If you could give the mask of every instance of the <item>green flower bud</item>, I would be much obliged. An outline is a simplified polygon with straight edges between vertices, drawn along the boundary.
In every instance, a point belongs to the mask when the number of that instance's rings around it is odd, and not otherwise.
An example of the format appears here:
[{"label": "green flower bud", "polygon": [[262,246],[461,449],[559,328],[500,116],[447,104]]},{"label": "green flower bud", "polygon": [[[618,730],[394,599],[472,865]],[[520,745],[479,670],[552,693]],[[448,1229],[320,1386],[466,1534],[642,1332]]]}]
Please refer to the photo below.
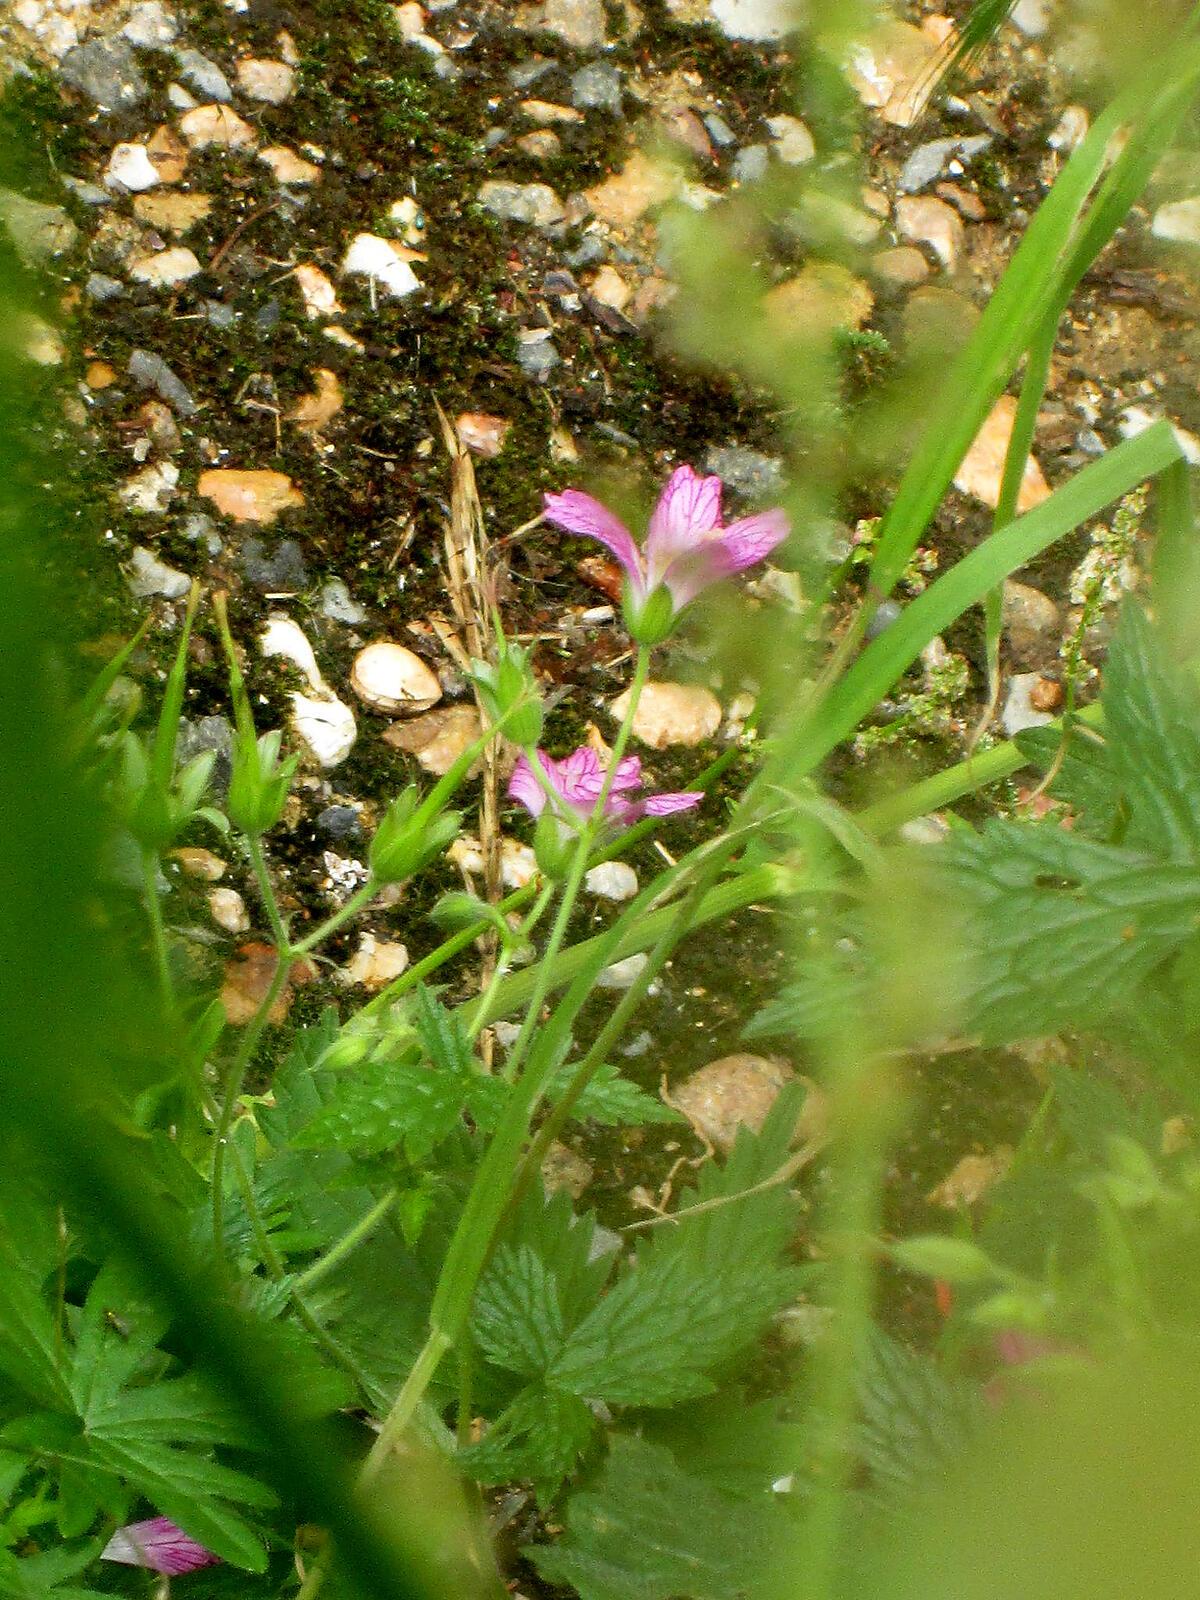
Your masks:
[{"label": "green flower bud", "polygon": [[480,700],[493,724],[507,718],[504,725],[505,736],[523,748],[535,745],[540,737],[543,723],[543,707],[528,652],[513,642],[501,641],[495,663],[473,662],[470,675],[476,686]]},{"label": "green flower bud", "polygon": [[411,877],[432,858],[442,852],[457,835],[462,820],[459,812],[445,812],[431,818],[420,818],[419,811],[421,797],[418,790],[410,785],[392,804],[372,839],[368,858],[372,873],[382,883],[399,882]]},{"label": "green flower bud", "polygon": [[533,847],[536,861],[540,871],[548,880],[559,880],[566,876],[575,848],[575,837],[560,817],[548,807],[540,815],[535,826]]},{"label": "green flower bud", "polygon": [[279,756],[282,734],[280,730],[273,730],[256,739],[239,733],[234,742],[227,812],[234,826],[250,837],[258,837],[276,824],[282,815],[299,758],[296,754],[280,763]]},{"label": "green flower bud", "polygon": [[993,1281],[1001,1275],[986,1253],[970,1241],[946,1236],[923,1235],[896,1242],[889,1247],[890,1258],[903,1270],[945,1280],[952,1284],[978,1284]]},{"label": "green flower bud", "polygon": [[674,630],[677,614],[672,596],[665,586],[660,586],[644,597],[638,598],[626,582],[623,597],[623,613],[628,632],[636,643],[647,648],[657,645],[669,637]]}]

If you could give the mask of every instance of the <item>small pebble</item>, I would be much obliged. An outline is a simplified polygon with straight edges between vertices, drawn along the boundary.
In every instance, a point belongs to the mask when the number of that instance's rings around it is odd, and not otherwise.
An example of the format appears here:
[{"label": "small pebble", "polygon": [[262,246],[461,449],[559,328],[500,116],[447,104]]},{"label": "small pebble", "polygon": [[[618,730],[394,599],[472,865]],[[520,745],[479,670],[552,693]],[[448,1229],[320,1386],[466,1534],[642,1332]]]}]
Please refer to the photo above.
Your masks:
[{"label": "small pebble", "polygon": [[240,563],[247,580],[263,592],[273,594],[291,594],[307,589],[309,581],[308,574],[300,548],[294,540],[282,540],[270,554],[258,539],[248,538],[242,545]]},{"label": "small pebble", "polygon": [[1036,686],[1044,681],[1039,673],[1030,672],[1013,675],[1010,679],[1001,717],[1004,732],[1010,738],[1027,729],[1045,725],[1054,719],[1049,712],[1040,710],[1033,704],[1032,695]]},{"label": "small pebble", "polygon": [[379,640],[361,650],[355,658],[350,675],[350,686],[358,697],[372,709],[389,714],[427,711],[441,699],[442,689],[437,677],[420,657],[405,647],[389,640]]},{"label": "small pebble", "polygon": [[188,877],[215,884],[222,878],[227,868],[226,861],[214,853],[202,847],[180,847],[169,852],[170,858],[178,862],[182,870]]},{"label": "small pebble", "polygon": [[896,224],[900,236],[915,243],[929,244],[946,268],[953,271],[957,264],[965,237],[964,222],[954,209],[941,200],[926,196],[910,196],[901,199],[896,206]]},{"label": "small pebble", "polygon": [[267,524],[274,522],[284,510],[304,505],[304,497],[286,474],[271,470],[210,469],[200,475],[196,490],[202,497],[211,499],[221,512],[235,520]]},{"label": "small pebble", "polygon": [[246,932],[250,929],[250,919],[243,897],[234,889],[227,887],[219,887],[211,890],[208,896],[208,903],[213,920],[228,933],[237,935]]},{"label": "small pebble", "polygon": [[180,130],[191,149],[215,147],[233,149],[252,149],[259,143],[256,130],[236,112],[224,104],[209,104],[184,113],[179,122]]},{"label": "small pebble", "polygon": [[404,944],[380,939],[370,932],[360,934],[359,947],[351,959],[338,975],[345,984],[362,986],[369,991],[378,991],[401,975],[409,965],[409,952]]},{"label": "small pebble", "polygon": [[352,805],[334,804],[321,811],[315,819],[317,829],[334,843],[351,846],[361,843],[363,836],[362,822],[358,811]]},{"label": "small pebble", "polygon": [[335,697],[319,698],[293,692],[291,696],[292,708],[291,725],[322,767],[333,768],[349,755],[357,736],[357,726],[352,710]]},{"label": "small pebble", "polygon": [[235,67],[239,89],[250,99],[273,105],[281,105],[290,98],[295,88],[295,73],[292,67],[281,61],[245,57],[238,60]]},{"label": "small pebble", "polygon": [[368,620],[368,611],[352,598],[344,581],[340,579],[329,579],[321,591],[320,610],[327,619],[351,626],[360,625]]},{"label": "small pebble", "polygon": [[290,617],[274,615],[268,619],[259,636],[259,648],[265,658],[281,657],[295,667],[318,695],[326,690],[311,643],[300,627]]},{"label": "small pebble", "polygon": [[196,405],[188,389],[162,358],[154,353],[135,347],[130,354],[127,371],[132,380],[141,388],[151,390],[184,417],[195,415]]},{"label": "small pebble", "polygon": [[598,975],[595,981],[598,988],[613,991],[623,991],[628,989],[635,983],[648,962],[648,956],[643,952],[638,952],[603,969]]},{"label": "small pebble", "polygon": [[422,287],[409,262],[412,252],[390,240],[374,235],[363,233],[356,236],[348,248],[342,264],[343,273],[365,276],[393,297],[402,298]]},{"label": "small pebble", "polygon": [[139,143],[119,143],[113,149],[104,173],[104,182],[108,187],[121,188],[133,192],[139,192],[158,185],[161,181],[159,170],[151,160],[145,146]]},{"label": "small pebble", "polygon": [[94,302],[100,303],[120,297],[125,293],[125,286],[118,280],[101,273],[92,272],[85,283],[85,295]]},{"label": "small pebble", "polygon": [[232,99],[232,88],[226,76],[216,64],[195,49],[185,48],[175,50],[175,59],[181,76],[209,101],[227,103]]},{"label": "small pebble", "polygon": [[173,288],[198,275],[202,270],[200,262],[192,251],[186,247],[175,246],[150,255],[131,257],[128,264],[129,275],[135,280],[155,288]]},{"label": "small pebble", "polygon": [[746,1053],[738,1053],[722,1057],[695,1071],[680,1084],[671,1088],[669,1102],[687,1118],[699,1137],[723,1153],[731,1151],[742,1126],[759,1133],[783,1086],[795,1077],[792,1069],[781,1061]]},{"label": "small pebble", "polygon": [[[714,736],[720,726],[722,715],[720,703],[712,692],[703,686],[665,682],[648,682],[644,688],[634,716],[633,729],[635,737],[650,748],[659,750],[674,746],[693,747]],[[629,704],[629,691],[625,691],[609,707],[611,715],[619,721],[623,718]]]},{"label": "small pebble", "polygon": [[521,184],[507,181],[488,181],[480,187],[478,199],[485,209],[498,219],[526,224],[539,228],[550,227],[562,221],[566,214],[563,203],[553,189],[542,183]]},{"label": "small pebble", "polygon": [[628,863],[618,860],[599,863],[587,872],[585,879],[585,887],[588,892],[602,898],[620,903],[633,899],[638,891],[638,880],[636,872]]},{"label": "small pebble", "polygon": [[159,596],[170,599],[179,599],[188,593],[192,582],[187,575],[163,563],[149,550],[143,547],[136,547],[132,553],[127,583],[131,593],[140,598]]},{"label": "small pebble", "polygon": [[119,490],[120,497],[132,512],[139,514],[158,514],[165,510],[174,496],[179,480],[179,469],[169,462],[159,462],[148,465],[128,479]]},{"label": "small pebble", "polygon": [[607,111],[618,116],[622,108],[622,77],[620,71],[609,62],[592,62],[578,69],[570,80],[572,104],[579,109],[586,110],[593,109]]}]

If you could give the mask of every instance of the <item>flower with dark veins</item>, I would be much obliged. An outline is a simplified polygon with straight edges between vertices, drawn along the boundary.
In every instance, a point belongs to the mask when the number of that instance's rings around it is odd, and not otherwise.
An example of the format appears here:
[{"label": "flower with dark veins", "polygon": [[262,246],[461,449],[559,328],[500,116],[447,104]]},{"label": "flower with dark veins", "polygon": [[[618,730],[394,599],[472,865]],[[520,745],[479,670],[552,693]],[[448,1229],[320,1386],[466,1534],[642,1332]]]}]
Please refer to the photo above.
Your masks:
[{"label": "flower with dark veins", "polygon": [[[545,779],[541,782],[525,754],[518,759],[508,787],[508,795],[524,806],[535,819],[540,818],[549,806],[557,819],[576,827],[592,815],[603,788],[606,772],[595,750],[583,745],[562,760],[555,760],[539,748],[535,753]],[[640,757],[625,757],[616,767],[604,806],[604,818],[625,827],[645,816],[663,816],[689,809],[701,803],[702,794],[690,792],[667,793],[630,798],[643,787]]]},{"label": "flower with dark veins", "polygon": [[127,1525],[116,1530],[101,1553],[100,1559],[121,1564],[140,1567],[168,1576],[176,1576],[219,1563],[220,1559],[166,1517],[158,1517]]},{"label": "flower with dark veins", "polygon": [[655,644],[670,633],[679,613],[709,585],[762,562],[788,535],[791,521],[781,508],[766,510],[725,525],[722,520],[720,477],[700,475],[686,464],[673,471],[650,518],[643,551],[615,513],[588,494],[573,489],[545,495],[545,518],[563,530],[598,541],[619,561],[627,577],[626,616],[631,633],[643,645]]}]

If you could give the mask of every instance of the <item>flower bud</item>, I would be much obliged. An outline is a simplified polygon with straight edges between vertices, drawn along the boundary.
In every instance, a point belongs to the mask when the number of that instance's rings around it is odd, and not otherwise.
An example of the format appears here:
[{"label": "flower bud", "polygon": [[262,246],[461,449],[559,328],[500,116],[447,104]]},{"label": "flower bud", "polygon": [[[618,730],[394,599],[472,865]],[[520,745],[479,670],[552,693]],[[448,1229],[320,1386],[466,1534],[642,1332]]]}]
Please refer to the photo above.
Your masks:
[{"label": "flower bud", "polygon": [[373,877],[384,883],[396,883],[411,877],[451,842],[460,830],[461,813],[445,812],[431,818],[422,818],[419,811],[420,799],[419,791],[411,786],[396,798],[376,831],[370,847],[369,862]]},{"label": "flower bud", "polygon": [[279,752],[282,737],[281,730],[273,730],[256,739],[239,734],[235,739],[232,755],[232,769],[226,810],[233,825],[250,837],[257,837],[266,832],[279,821],[287,801],[291,780],[298,762],[298,756],[293,755],[280,763]]},{"label": "flower bud", "polygon": [[677,614],[669,589],[661,585],[645,596],[638,597],[627,582],[623,594],[623,613],[628,632],[636,643],[648,649],[666,640],[674,630]]},{"label": "flower bud", "polygon": [[473,662],[470,675],[476,686],[480,700],[493,724],[507,718],[504,724],[505,736],[524,749],[535,745],[541,734],[543,722],[543,708],[528,652],[513,642],[502,641],[495,663]]},{"label": "flower bud", "polygon": [[576,834],[548,807],[539,817],[535,826],[533,848],[538,868],[547,879],[558,880],[566,876],[574,852]]}]

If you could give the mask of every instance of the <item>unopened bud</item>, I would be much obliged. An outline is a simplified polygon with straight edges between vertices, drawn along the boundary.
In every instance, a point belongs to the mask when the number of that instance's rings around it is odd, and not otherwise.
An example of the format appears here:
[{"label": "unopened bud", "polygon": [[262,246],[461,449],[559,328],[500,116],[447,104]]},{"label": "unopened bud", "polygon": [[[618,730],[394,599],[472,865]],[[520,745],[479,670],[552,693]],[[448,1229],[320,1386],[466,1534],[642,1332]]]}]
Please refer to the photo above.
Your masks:
[{"label": "unopened bud", "polygon": [[638,598],[629,586],[625,584],[623,600],[623,613],[628,632],[636,643],[648,649],[666,640],[674,630],[677,614],[672,596],[665,586],[659,586],[647,595]]}]

